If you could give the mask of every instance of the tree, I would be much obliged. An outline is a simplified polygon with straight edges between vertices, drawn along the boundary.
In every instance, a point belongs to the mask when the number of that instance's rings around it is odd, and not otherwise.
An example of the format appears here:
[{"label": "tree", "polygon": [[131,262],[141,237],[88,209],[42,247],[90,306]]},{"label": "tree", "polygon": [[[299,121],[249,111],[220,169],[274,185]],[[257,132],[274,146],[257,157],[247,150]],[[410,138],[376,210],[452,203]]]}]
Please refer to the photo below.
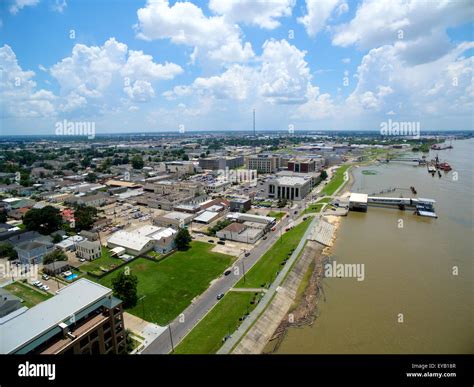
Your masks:
[{"label": "tree", "polygon": [[280,199],[277,204],[278,209],[279,208],[282,208],[286,206],[287,204],[287,199],[286,199],[282,198],[284,199]]},{"label": "tree", "polygon": [[74,214],[75,222],[75,228],[77,231],[84,230],[90,230],[97,219],[97,209],[94,207],[81,205],[81,206],[76,207]]},{"label": "tree", "polygon": [[97,181],[97,176],[96,174],[91,172],[90,174],[89,172],[85,178],[86,181],[92,183]]},{"label": "tree", "polygon": [[48,264],[53,262],[62,261],[67,261],[68,259],[67,255],[60,249],[55,249],[55,250],[48,254],[43,257],[43,264]]},{"label": "tree", "polygon": [[7,220],[7,216],[6,211],[1,210],[0,213],[0,223],[5,223]]},{"label": "tree", "polygon": [[17,252],[16,251],[11,244],[7,243],[1,243],[0,246],[0,257],[5,257],[9,259],[9,260],[13,260],[18,258]]},{"label": "tree", "polygon": [[61,242],[63,238],[62,238],[60,234],[55,234],[52,240],[52,242],[56,244],[57,243]]},{"label": "tree", "polygon": [[182,158],[183,161],[189,161],[189,157],[188,154],[184,154]]},{"label": "tree", "polygon": [[187,228],[181,228],[178,232],[175,239],[175,243],[178,250],[187,250],[192,239]]},{"label": "tree", "polygon": [[325,171],[327,170],[323,170],[321,173],[320,178],[321,176],[321,180],[326,180],[328,176],[327,172]]},{"label": "tree", "polygon": [[113,291],[115,296],[122,300],[124,308],[128,308],[132,307],[136,305],[138,300],[137,293],[138,277],[128,271],[123,271],[112,280]]},{"label": "tree", "polygon": [[132,157],[131,163],[133,168],[136,169],[143,169],[144,165],[144,162],[141,156],[140,155],[136,155]]},{"label": "tree", "polygon": [[23,223],[27,230],[37,231],[44,235],[48,235],[56,231],[62,226],[63,220],[61,215],[59,209],[51,206],[46,206],[40,209],[31,209],[24,215],[23,219]]}]

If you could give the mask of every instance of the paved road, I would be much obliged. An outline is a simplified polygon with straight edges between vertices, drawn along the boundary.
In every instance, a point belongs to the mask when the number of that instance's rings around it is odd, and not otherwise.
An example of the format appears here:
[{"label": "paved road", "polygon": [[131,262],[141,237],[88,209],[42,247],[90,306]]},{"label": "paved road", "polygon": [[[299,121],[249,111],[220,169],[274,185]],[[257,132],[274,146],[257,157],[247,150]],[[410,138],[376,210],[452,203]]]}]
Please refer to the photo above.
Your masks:
[{"label": "paved road", "polygon": [[275,231],[267,234],[267,240],[262,240],[250,251],[250,255],[246,257],[242,256],[233,265],[239,267],[238,276],[234,272],[227,276],[223,275],[213,282],[210,287],[193,302],[182,314],[172,321],[167,330],[147,346],[141,353],[144,354],[166,354],[171,352],[171,335],[173,342],[175,348],[184,337],[207,313],[217,302],[216,296],[221,293],[225,293],[234,286],[243,277],[243,270],[248,271],[260,258],[278,239],[290,222],[295,220],[298,216],[293,213],[306,206],[306,202],[302,202],[295,205],[290,211],[290,217],[285,217],[276,227]]}]

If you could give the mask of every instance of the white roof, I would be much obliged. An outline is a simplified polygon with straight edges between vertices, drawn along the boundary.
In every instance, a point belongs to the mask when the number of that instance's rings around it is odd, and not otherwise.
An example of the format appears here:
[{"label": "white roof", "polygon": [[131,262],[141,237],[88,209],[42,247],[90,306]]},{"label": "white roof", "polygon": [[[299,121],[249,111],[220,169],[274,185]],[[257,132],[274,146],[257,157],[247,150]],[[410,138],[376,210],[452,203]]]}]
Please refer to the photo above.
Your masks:
[{"label": "white roof", "polygon": [[86,279],[82,278],[75,282],[57,291],[57,295],[27,310],[16,317],[9,320],[0,326],[0,353],[5,354],[9,353],[15,350],[63,322],[83,309],[112,293],[110,289]]},{"label": "white roof", "polygon": [[358,193],[351,193],[350,198],[350,202],[367,203],[368,201],[368,194]]},{"label": "white roof", "polygon": [[276,178],[279,184],[288,186],[291,185],[303,185],[307,183],[309,179],[303,178],[304,177],[288,176],[279,176]]},{"label": "white roof", "polygon": [[215,217],[219,215],[217,212],[207,211],[205,211],[195,218],[194,217],[194,221],[203,222],[207,222],[205,223],[212,221]]},{"label": "white roof", "polygon": [[144,235],[150,238],[157,240],[171,236],[177,232],[174,229],[170,228],[159,227],[151,225],[145,225],[133,231],[141,235]]},{"label": "white roof", "polygon": [[107,242],[110,243],[134,250],[141,250],[148,243],[153,240],[145,235],[141,235],[135,232],[117,231],[109,238]]},{"label": "white roof", "polygon": [[2,201],[8,203],[12,203],[18,201],[22,200],[20,199],[22,198],[5,198],[7,199],[3,199]]},{"label": "white roof", "polygon": [[162,216],[165,218],[179,220],[185,220],[193,216],[194,215],[180,212],[171,212],[164,215]]}]

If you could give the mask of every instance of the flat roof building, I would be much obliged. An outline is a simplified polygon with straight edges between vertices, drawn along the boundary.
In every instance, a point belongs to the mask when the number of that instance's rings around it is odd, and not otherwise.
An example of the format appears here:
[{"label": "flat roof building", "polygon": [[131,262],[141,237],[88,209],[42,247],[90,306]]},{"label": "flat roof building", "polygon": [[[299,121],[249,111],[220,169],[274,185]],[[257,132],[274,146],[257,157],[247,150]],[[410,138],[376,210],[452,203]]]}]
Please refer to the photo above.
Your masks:
[{"label": "flat roof building", "polygon": [[113,353],[118,354],[126,352],[122,305],[121,301],[112,295],[112,290],[89,280],[83,278],[57,291],[57,295],[19,314],[13,314],[9,320],[8,315],[0,323],[0,354],[99,354]]}]

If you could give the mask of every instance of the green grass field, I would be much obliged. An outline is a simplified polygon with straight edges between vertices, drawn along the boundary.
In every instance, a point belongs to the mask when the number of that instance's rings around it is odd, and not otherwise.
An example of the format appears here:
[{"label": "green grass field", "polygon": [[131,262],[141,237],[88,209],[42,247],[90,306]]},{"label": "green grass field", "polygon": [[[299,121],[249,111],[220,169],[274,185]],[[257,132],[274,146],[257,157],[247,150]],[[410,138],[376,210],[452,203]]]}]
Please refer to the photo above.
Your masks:
[{"label": "green grass field", "polygon": [[274,244],[246,274],[244,283],[244,277],[237,283],[235,287],[240,288],[255,288],[266,287],[275,279],[277,274],[282,268],[282,262],[289,257],[291,251],[297,247],[312,219],[313,218],[309,216],[307,220],[302,222],[292,229],[282,234],[281,241],[279,238]]},{"label": "green grass field", "polygon": [[52,297],[49,293],[31,288],[27,285],[20,282],[15,282],[4,287],[4,289],[23,300],[23,305],[30,308]]},{"label": "green grass field", "polygon": [[226,336],[233,333],[243,322],[238,319],[252,311],[257,304],[250,304],[256,294],[252,292],[228,292],[219,302],[195,327],[183,340],[175,349],[175,353],[180,354],[209,354],[216,353],[223,344],[222,339]]},{"label": "green grass field", "polygon": [[285,214],[284,212],[270,211],[267,215],[267,216],[277,218],[275,219],[279,220],[285,216]]},{"label": "green grass field", "polygon": [[[210,251],[213,246],[203,242],[192,242],[190,250],[176,252],[161,261],[156,262],[143,258],[138,258],[123,267],[129,267],[131,272],[138,277],[138,297],[146,296],[136,306],[126,311],[146,320],[161,325],[165,325],[177,316],[190,304],[193,299],[207,289],[211,281],[220,275],[226,268],[230,266],[235,258],[227,255]],[[120,269],[99,279],[90,278],[112,289],[112,279],[116,277],[120,271],[125,269]]]},{"label": "green grass field", "polygon": [[321,194],[330,196],[334,194],[334,193],[344,181],[344,172],[351,166],[347,164],[339,167],[334,174],[330,182],[325,186],[321,192]]},{"label": "green grass field", "polygon": [[104,273],[100,270],[100,266],[107,269],[110,269],[123,263],[122,259],[116,258],[111,256],[109,249],[105,247],[102,247],[101,257],[92,261],[83,264],[78,268],[84,273],[96,271],[99,274]]},{"label": "green grass field", "polygon": [[317,213],[319,213],[325,204],[326,203],[317,203],[307,206],[309,207],[305,209],[302,214]]}]

